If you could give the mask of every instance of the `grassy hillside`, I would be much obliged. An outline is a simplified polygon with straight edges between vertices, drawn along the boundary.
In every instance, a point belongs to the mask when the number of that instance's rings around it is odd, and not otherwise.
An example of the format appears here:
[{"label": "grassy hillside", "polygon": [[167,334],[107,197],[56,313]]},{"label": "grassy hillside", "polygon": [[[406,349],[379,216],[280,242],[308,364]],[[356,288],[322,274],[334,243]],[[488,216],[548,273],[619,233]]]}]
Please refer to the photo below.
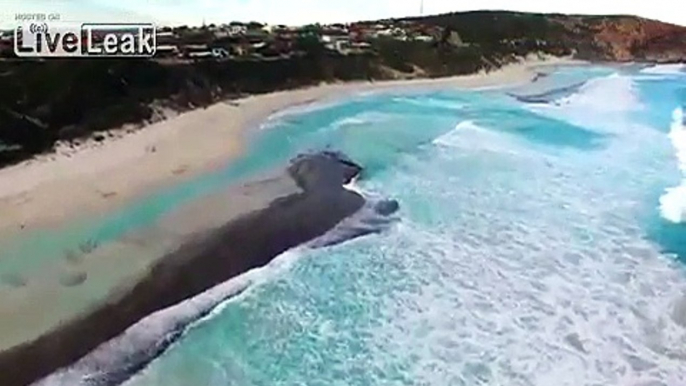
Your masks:
[{"label": "grassy hillside", "polygon": [[37,153],[50,150],[56,141],[75,139],[99,131],[153,119],[153,103],[178,110],[184,110],[207,105],[223,98],[316,84],[324,80],[347,80],[377,77],[373,58],[362,56],[328,57],[306,57],[283,60],[257,61],[237,61],[164,64],[148,60],[84,60],[8,61],[0,62],[0,165],[19,161]]},{"label": "grassy hillside", "polygon": [[686,60],[686,27],[679,26],[648,19],[625,15],[603,16],[591,16],[525,13],[502,11],[473,11],[475,12],[453,13],[425,17],[404,19],[455,30],[465,42],[473,44],[488,50],[508,52],[511,42],[518,42],[528,47],[544,45],[544,51],[574,51],[578,58],[593,60],[614,60],[623,61],[640,60],[669,62]]}]

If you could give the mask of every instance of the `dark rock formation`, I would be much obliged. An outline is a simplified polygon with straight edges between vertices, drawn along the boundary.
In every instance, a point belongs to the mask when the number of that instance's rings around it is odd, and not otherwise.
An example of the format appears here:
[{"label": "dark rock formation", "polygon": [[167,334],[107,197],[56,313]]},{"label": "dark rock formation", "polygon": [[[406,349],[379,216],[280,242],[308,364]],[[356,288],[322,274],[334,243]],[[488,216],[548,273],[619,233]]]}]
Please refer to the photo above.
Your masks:
[{"label": "dark rock formation", "polygon": [[342,184],[357,176],[362,168],[341,154],[328,152],[299,156],[289,166],[289,172],[302,188],[303,192],[275,200],[267,207],[234,220],[184,245],[164,258],[137,284],[92,312],[77,319],[65,322],[62,326],[35,340],[0,353],[0,386],[21,386],[26,385],[80,359],[101,344],[119,335],[127,328],[146,316],[196,295],[251,269],[265,265],[284,251],[322,235],[362,208],[365,202],[364,198],[343,188]]},{"label": "dark rock formation", "polygon": [[374,207],[375,211],[379,214],[384,216],[388,216],[398,211],[399,209],[399,203],[395,200],[383,200],[376,203]]},{"label": "dark rock formation", "polygon": [[339,152],[329,151],[312,154],[303,154],[296,157],[291,163],[288,170],[292,177],[301,188],[306,191],[319,190],[325,190],[331,188],[339,189],[344,185],[348,183],[362,172],[362,168],[349,159],[345,154]]}]

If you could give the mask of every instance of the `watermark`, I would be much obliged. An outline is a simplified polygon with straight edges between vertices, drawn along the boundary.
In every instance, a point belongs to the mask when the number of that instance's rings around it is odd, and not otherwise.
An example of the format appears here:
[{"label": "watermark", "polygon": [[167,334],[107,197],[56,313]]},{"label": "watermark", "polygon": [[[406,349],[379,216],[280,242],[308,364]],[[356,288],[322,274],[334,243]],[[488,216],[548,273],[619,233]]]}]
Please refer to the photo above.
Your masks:
[{"label": "watermark", "polygon": [[19,23],[34,22],[44,22],[48,21],[53,22],[61,20],[61,14],[57,13],[15,13],[15,21]]},{"label": "watermark", "polygon": [[[51,21],[49,14],[46,19],[23,23],[14,30],[14,52],[19,57],[127,57],[151,57],[155,55],[156,49],[156,29],[154,24],[148,23],[137,24],[133,23],[68,23]],[[23,17],[29,17],[37,14],[27,14]]]}]

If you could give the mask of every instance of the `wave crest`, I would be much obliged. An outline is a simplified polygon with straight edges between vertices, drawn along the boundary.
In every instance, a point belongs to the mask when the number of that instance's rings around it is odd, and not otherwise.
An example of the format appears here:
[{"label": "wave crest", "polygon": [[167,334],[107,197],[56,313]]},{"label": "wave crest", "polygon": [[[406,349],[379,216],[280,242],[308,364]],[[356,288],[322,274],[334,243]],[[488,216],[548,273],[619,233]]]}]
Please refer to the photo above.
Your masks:
[{"label": "wave crest", "polygon": [[646,74],[669,75],[673,75],[684,74],[686,71],[686,64],[665,64],[663,65],[658,65],[646,68],[640,71],[641,73]]},{"label": "wave crest", "polygon": [[673,111],[673,119],[670,131],[669,137],[676,150],[676,154],[678,161],[679,169],[682,173],[683,180],[679,186],[667,189],[665,194],[660,199],[660,210],[663,218],[674,223],[681,223],[686,221],[686,125],[684,121],[684,113],[683,108],[679,107]]},{"label": "wave crest", "polygon": [[631,78],[616,73],[606,77],[591,80],[580,86],[578,92],[567,97],[562,98],[555,102],[557,105],[585,110],[605,112],[625,112],[640,109],[641,103],[636,91],[636,87]]}]

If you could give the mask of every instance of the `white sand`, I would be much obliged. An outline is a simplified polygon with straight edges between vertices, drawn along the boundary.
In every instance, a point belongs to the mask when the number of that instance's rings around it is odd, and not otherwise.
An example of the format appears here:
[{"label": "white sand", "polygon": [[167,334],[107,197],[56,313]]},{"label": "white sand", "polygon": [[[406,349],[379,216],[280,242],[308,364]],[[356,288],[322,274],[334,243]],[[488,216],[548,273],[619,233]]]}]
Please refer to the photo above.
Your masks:
[{"label": "white sand", "polygon": [[[126,235],[117,240],[100,246],[91,253],[74,255],[78,260],[65,260],[61,251],[56,252],[55,258],[30,275],[25,285],[13,288],[0,285],[0,351],[40,336],[60,323],[97,306],[119,291],[129,287],[157,261],[190,237],[199,232],[221,226],[236,217],[265,207],[274,199],[296,193],[301,190],[289,176],[281,174],[234,186],[183,206],[165,216],[155,225]],[[75,286],[64,285],[64,280],[77,275],[86,275],[86,281]]]},{"label": "white sand", "polygon": [[[106,212],[153,191],[224,165],[241,154],[247,131],[275,112],[291,106],[339,98],[367,91],[413,88],[475,88],[529,82],[535,75],[535,66],[564,63],[568,61],[532,59],[492,73],[440,79],[384,82],[335,84],[249,97],[235,102],[218,104],[186,113],[151,125],[131,134],[119,135],[100,144],[91,143],[79,149],[47,155],[0,171],[0,239],[9,239],[20,233],[67,223],[77,218]],[[63,321],[105,300],[113,289],[129,285],[170,249],[195,232],[225,223],[236,216],[263,206],[276,197],[287,195],[298,189],[290,179],[280,177],[245,186],[237,186],[181,208],[165,217],[155,226],[99,247],[84,260],[70,261],[62,256],[44,264],[26,285],[9,288],[0,286],[0,350],[34,338]],[[86,281],[76,286],[63,285],[64,278],[74,278],[86,274]]]},{"label": "white sand", "polygon": [[246,129],[275,112],[290,106],[343,96],[365,91],[412,87],[448,87],[465,88],[488,87],[529,81],[534,75],[533,67],[543,64],[559,64],[566,60],[549,58],[544,61],[534,59],[490,73],[439,79],[361,83],[335,84],[250,97],[231,103],[218,103],[205,109],[199,109],[153,124],[131,134],[126,134],[97,145],[92,141],[78,150],[44,156],[0,171],[0,236],[23,229],[56,225],[73,216],[105,211],[128,200],[140,197],[153,189],[176,183],[188,177],[223,165],[241,154]]}]

